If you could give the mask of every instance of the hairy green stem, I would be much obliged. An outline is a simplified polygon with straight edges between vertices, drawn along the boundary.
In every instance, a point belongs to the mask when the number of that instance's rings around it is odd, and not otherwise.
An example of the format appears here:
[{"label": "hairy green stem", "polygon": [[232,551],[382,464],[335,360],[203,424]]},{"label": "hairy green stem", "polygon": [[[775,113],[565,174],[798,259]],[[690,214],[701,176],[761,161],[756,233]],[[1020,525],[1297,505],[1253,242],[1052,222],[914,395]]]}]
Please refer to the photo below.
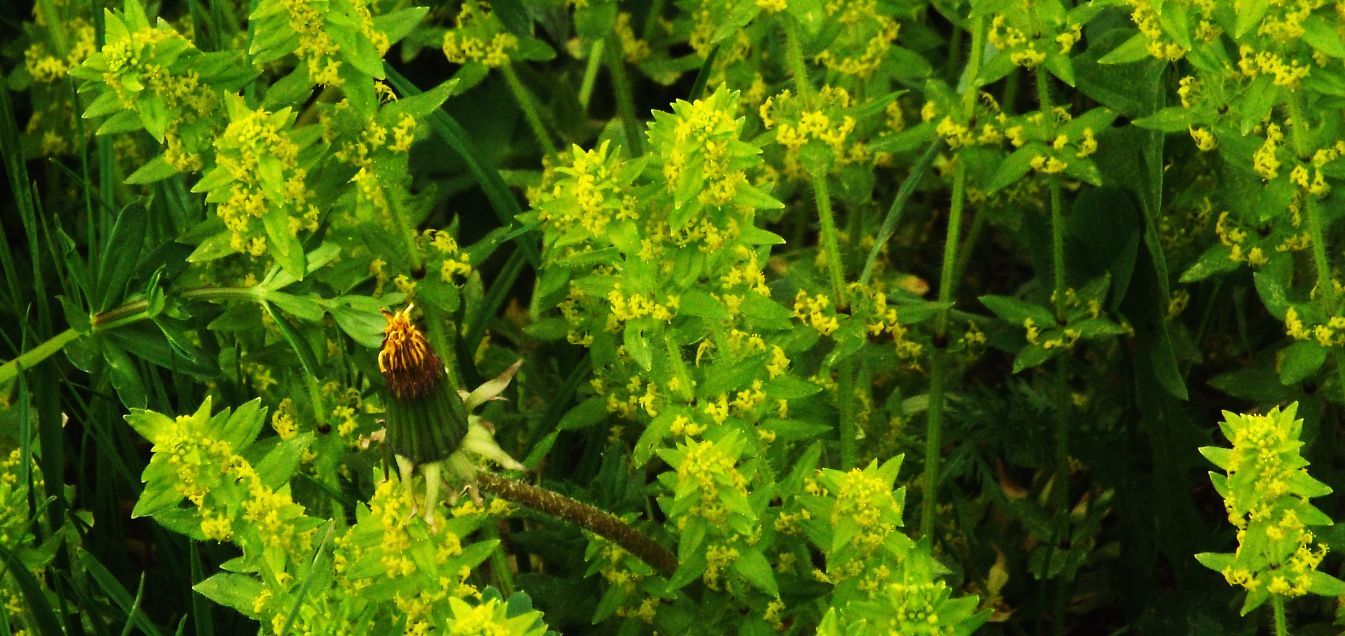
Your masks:
[{"label": "hairy green stem", "polygon": [[[1315,195],[1304,192],[1303,197],[1307,213],[1309,237],[1316,276],[1317,297],[1327,316],[1334,316],[1339,308],[1326,243],[1326,229],[1322,221],[1320,206]],[[1303,92],[1292,92],[1286,98],[1290,115],[1292,140],[1298,160],[1307,160],[1310,150],[1307,135],[1307,123],[1304,117]],[[1332,355],[1336,368],[1339,388],[1345,398],[1345,355],[1334,349]]]},{"label": "hairy green stem", "polygon": [[822,242],[835,306],[839,309],[849,306],[846,294],[844,265],[840,253],[837,228],[829,196],[829,188],[826,175],[815,175],[812,180],[812,184],[819,216]]},{"label": "hairy green stem", "polygon": [[[845,295],[844,264],[840,256],[837,228],[833,209],[830,202],[829,189],[825,174],[814,174],[811,180],[820,223],[821,241],[833,294],[832,300],[837,308],[849,306]],[[794,84],[801,98],[808,100],[816,93],[810,82],[804,55],[798,26],[792,18],[786,18],[784,22],[786,31],[788,60]]]},{"label": "hairy green stem", "polygon": [[519,107],[523,114],[526,121],[537,140],[548,155],[557,155],[557,147],[543,125],[535,99],[523,84],[511,65],[507,64],[500,67],[503,76]]},{"label": "hairy green stem", "polygon": [[611,541],[658,570],[665,576],[670,576],[677,570],[678,562],[674,554],[618,517],[595,507],[531,484],[482,471],[477,473],[477,484],[480,488],[501,498],[568,522]]},{"label": "hairy green stem", "polygon": [[[966,162],[958,161],[956,165],[940,273],[938,300],[942,308],[937,312],[935,328],[935,346],[931,357],[929,405],[925,445],[925,463],[923,473],[923,493],[920,524],[921,536],[932,539],[936,510],[941,454],[941,441],[948,367],[945,350],[949,323],[949,308],[955,301],[955,274],[959,240],[966,195]],[[971,49],[964,75],[962,105],[964,119],[970,122],[973,116],[978,88],[975,80],[982,62],[986,29],[983,16],[972,18]]]},{"label": "hairy green stem", "polygon": [[643,154],[640,122],[635,109],[632,85],[627,73],[623,47],[619,39],[610,34],[607,49],[608,64],[615,98],[625,134],[627,149],[631,157],[637,157]]},{"label": "hairy green stem", "polygon": [[1288,634],[1284,603],[1284,597],[1277,594],[1272,594],[1271,598],[1276,636],[1287,636]]},{"label": "hairy green stem", "polygon": [[[1052,506],[1061,519],[1054,532],[1060,532],[1053,542],[1058,545],[1061,536],[1068,536],[1070,532],[1068,511],[1069,493],[1068,455],[1069,441],[1069,419],[1068,356],[1059,356],[1054,381],[1055,418],[1054,423],[1055,450],[1054,455],[1055,475],[1051,493]],[[1053,302],[1056,319],[1061,325],[1065,324],[1067,308],[1066,302],[1067,290],[1064,253],[1064,234],[1063,207],[1059,180],[1050,175],[1048,183],[1052,240]],[[1040,67],[1036,71],[1036,85],[1040,111],[1053,126],[1056,122],[1050,91],[1050,78],[1045,69]],[[1066,626],[1064,612],[1068,590],[1063,577],[1056,585],[1054,633],[1063,634]]]}]

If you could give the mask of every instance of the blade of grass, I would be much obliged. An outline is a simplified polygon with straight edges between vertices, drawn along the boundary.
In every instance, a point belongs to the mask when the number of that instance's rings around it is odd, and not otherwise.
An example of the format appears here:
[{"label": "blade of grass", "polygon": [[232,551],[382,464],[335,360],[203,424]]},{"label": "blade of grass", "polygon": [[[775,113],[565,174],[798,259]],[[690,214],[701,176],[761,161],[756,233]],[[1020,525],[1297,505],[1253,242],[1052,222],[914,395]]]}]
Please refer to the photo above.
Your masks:
[{"label": "blade of grass", "polygon": [[[44,300],[48,298],[40,256],[40,241],[38,236],[37,215],[31,183],[20,142],[20,134],[14,115],[11,99],[7,88],[0,88],[0,150],[27,244],[31,268],[34,303],[37,309],[38,333],[44,334],[51,333],[50,308]],[[15,307],[21,306],[21,295],[14,294]],[[12,267],[7,267],[10,276],[16,276]]]},{"label": "blade of grass", "polygon": [[901,184],[883,221],[875,241],[866,259],[859,281],[864,286],[870,282],[876,262],[883,248],[894,233],[899,223],[905,205],[933,162],[943,144],[941,140],[935,140],[921,156]]},{"label": "blade of grass", "polygon": [[278,632],[278,636],[284,636],[288,631],[306,595],[311,584],[324,548],[330,537],[335,524],[335,519],[328,523],[321,542],[316,549],[308,571],[304,577],[294,601],[286,616],[286,620],[282,628]]},{"label": "blade of grass", "polygon": [[489,321],[499,310],[514,283],[523,270],[525,258],[521,250],[514,250],[484,296],[480,308],[469,323],[464,342],[466,351],[473,353],[483,337]]},{"label": "blade of grass", "polygon": [[163,634],[159,627],[149,620],[147,616],[139,610],[140,600],[143,589],[143,572],[137,596],[133,598],[110,571],[90,553],[84,552],[80,554],[80,563],[91,576],[108,598],[127,615],[127,627],[134,625],[144,633],[153,636],[159,636]]},{"label": "blade of grass", "polygon": [[703,94],[714,64],[719,52],[719,46],[716,45],[707,56],[705,62],[698,71],[692,86],[687,95],[687,99],[693,101],[699,98]]},{"label": "blade of grass", "polygon": [[[198,593],[193,591],[191,595],[192,617],[195,628],[196,636],[214,636],[213,625],[212,604]],[[191,582],[193,587],[205,579],[203,568],[196,540],[189,543],[189,555],[191,567]]]}]

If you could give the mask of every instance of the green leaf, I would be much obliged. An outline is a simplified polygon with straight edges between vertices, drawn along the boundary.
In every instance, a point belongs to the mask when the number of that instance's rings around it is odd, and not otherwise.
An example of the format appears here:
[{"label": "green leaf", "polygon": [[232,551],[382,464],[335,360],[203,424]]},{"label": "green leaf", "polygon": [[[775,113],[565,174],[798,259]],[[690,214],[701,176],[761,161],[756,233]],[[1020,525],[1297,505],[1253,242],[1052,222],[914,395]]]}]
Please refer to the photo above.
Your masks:
[{"label": "green leaf", "polygon": [[139,371],[132,360],[122,348],[105,338],[102,338],[101,348],[104,359],[108,365],[109,378],[116,392],[117,396],[124,405],[130,408],[145,408],[147,401],[147,391]]},{"label": "green leaf", "polygon": [[1229,257],[1230,253],[1227,247],[1217,243],[1210,246],[1179,278],[1180,283],[1194,283],[1214,275],[1229,272],[1237,269],[1241,265]]},{"label": "green leaf", "polygon": [[1044,153],[1044,149],[1040,144],[1032,143],[1016,150],[1000,163],[998,168],[986,187],[989,193],[995,192],[1020,180],[1032,170],[1031,162],[1034,157]]},{"label": "green leaf", "polygon": [[1098,64],[1107,65],[1132,63],[1148,58],[1149,54],[1147,47],[1147,39],[1141,32],[1136,34],[1097,60]]},{"label": "green leaf", "polygon": [[1280,367],[1280,380],[1282,384],[1287,385],[1295,384],[1315,374],[1325,362],[1327,357],[1327,350],[1316,342],[1308,340],[1296,342],[1284,350],[1283,356]]},{"label": "green leaf", "polygon": [[297,470],[302,459],[314,440],[312,433],[303,433],[277,443],[256,465],[257,474],[261,476],[263,483],[269,488],[278,489],[288,482]]},{"label": "green leaf", "polygon": [[93,309],[99,312],[107,310],[115,302],[120,300],[128,282],[135,270],[136,264],[141,254],[147,226],[148,211],[141,205],[133,204],[123,209],[119,215],[106,242],[102,245],[95,285],[97,289],[98,300]]},{"label": "green leaf", "polygon": [[1220,447],[1208,446],[1198,448],[1199,452],[1211,462],[1220,468],[1226,471],[1230,465],[1231,457],[1231,449]]},{"label": "green leaf", "polygon": [[602,421],[608,414],[605,398],[594,396],[586,399],[568,411],[561,419],[557,426],[558,430],[573,430],[585,428]]},{"label": "green leaf", "polygon": [[164,155],[160,154],[150,160],[135,171],[125,180],[125,184],[136,185],[141,185],[153,183],[169,178],[179,172],[165,160]]},{"label": "green leaf", "polygon": [[1235,38],[1241,38],[1248,33],[1251,29],[1259,24],[1270,6],[1270,0],[1238,0],[1233,4],[1237,5],[1234,32]]},{"label": "green leaf", "polygon": [[251,576],[231,573],[218,573],[192,587],[192,590],[217,604],[235,609],[246,616],[255,617],[253,610],[255,600],[262,594],[264,587],[260,581]]},{"label": "green leaf", "polygon": [[1060,349],[1046,349],[1038,345],[1029,345],[1022,348],[1014,358],[1012,372],[1016,374],[1024,370],[1038,366],[1053,358]]},{"label": "green leaf", "polygon": [[1152,115],[1134,120],[1133,124],[1139,127],[1166,132],[1173,132],[1184,131],[1194,124],[1194,117],[1190,110],[1180,106],[1170,106],[1162,109]]},{"label": "green leaf", "polygon": [[394,44],[406,37],[419,25],[428,11],[428,7],[421,7],[417,6],[391,12],[373,17],[374,27],[386,35],[390,44]]},{"label": "green leaf", "polygon": [[778,585],[769,562],[759,549],[747,549],[742,552],[732,565],[732,570],[743,577],[754,586],[773,597],[779,597]]},{"label": "green leaf", "polygon": [[1206,567],[1217,572],[1220,572],[1234,563],[1235,559],[1234,555],[1229,553],[1199,553],[1195,555],[1196,560]]},{"label": "green leaf", "polygon": [[1303,40],[1309,44],[1315,50],[1326,55],[1337,58],[1345,58],[1345,44],[1338,29],[1338,21],[1329,21],[1318,14],[1311,14],[1302,23],[1304,29]]},{"label": "green leaf", "polygon": [[995,295],[986,295],[979,298],[982,304],[1003,321],[1017,327],[1024,327],[1025,322],[1030,318],[1038,328],[1055,326],[1057,322],[1052,311],[1043,306],[1030,303],[1011,297]]},{"label": "green leaf", "polygon": [[1345,594],[1345,581],[1342,581],[1324,572],[1313,570],[1310,575],[1309,592],[1319,595],[1329,597],[1338,597]]},{"label": "green leaf", "polygon": [[123,418],[137,433],[153,444],[157,444],[161,436],[172,428],[174,424],[173,419],[154,411],[137,408],[133,408]]},{"label": "green leaf", "polygon": [[298,238],[290,229],[290,218],[286,206],[272,206],[262,217],[270,249],[272,255],[285,271],[301,281],[305,273],[305,258],[302,246]]},{"label": "green leaf", "polygon": [[624,328],[623,340],[627,354],[646,371],[651,370],[653,359],[652,349],[644,329],[638,322],[633,321],[627,323]]}]

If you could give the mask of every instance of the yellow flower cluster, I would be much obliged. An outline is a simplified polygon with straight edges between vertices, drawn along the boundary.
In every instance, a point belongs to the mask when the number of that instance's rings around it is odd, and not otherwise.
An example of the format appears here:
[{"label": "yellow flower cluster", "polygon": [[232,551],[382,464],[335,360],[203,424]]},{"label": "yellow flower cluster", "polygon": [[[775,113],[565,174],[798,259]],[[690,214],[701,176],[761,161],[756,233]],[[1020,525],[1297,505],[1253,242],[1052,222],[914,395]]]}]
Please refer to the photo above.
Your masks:
[{"label": "yellow flower cluster", "polygon": [[[717,92],[709,98],[690,103],[680,102],[674,108],[677,118],[672,134],[675,146],[667,150],[668,160],[663,167],[664,178],[670,190],[676,192],[692,160],[698,158],[705,182],[697,196],[701,203],[723,206],[733,201],[740,187],[746,184],[746,174],[730,164],[732,146],[737,143],[736,137],[740,124],[734,120],[733,111],[724,104],[726,93]],[[697,153],[696,157],[690,156],[693,151]]]},{"label": "yellow flower cluster", "polygon": [[584,232],[589,237],[603,235],[614,220],[633,220],[638,218],[635,198],[627,193],[619,173],[626,167],[618,152],[610,152],[610,143],[606,140],[595,149],[586,151],[575,144],[565,162],[549,170],[550,189],[543,191],[535,191],[529,195],[542,222],[554,224],[561,233]]},{"label": "yellow flower cluster", "polygon": [[1029,39],[1024,31],[1007,24],[1006,15],[998,14],[992,21],[987,35],[989,42],[999,50],[1009,52],[1010,60],[1017,66],[1028,68],[1034,68],[1046,60],[1046,53],[1038,48],[1036,42]]},{"label": "yellow flower cluster", "polygon": [[839,321],[828,297],[820,294],[815,296],[808,294],[806,290],[799,290],[794,300],[793,313],[794,318],[811,327],[823,336],[831,335],[839,326]]},{"label": "yellow flower cluster", "polygon": [[720,590],[720,579],[724,570],[731,566],[738,558],[740,554],[736,548],[721,544],[713,544],[706,549],[706,559],[707,563],[703,578],[706,585],[710,590]]},{"label": "yellow flower cluster", "polygon": [[1189,129],[1189,133],[1199,150],[1207,152],[1216,148],[1217,144],[1215,137],[1208,129],[1192,126]]},{"label": "yellow flower cluster", "polygon": [[[96,50],[94,26],[82,17],[78,17],[61,26],[68,32],[73,32],[75,38],[69,44],[69,50],[63,55],[50,51],[48,46],[41,42],[34,42],[24,52],[25,69],[37,84],[49,84],[65,78],[69,70],[78,66]],[[37,5],[34,7],[35,13],[41,5]]]},{"label": "yellow flower cluster", "polygon": [[831,21],[838,25],[837,35],[823,51],[816,56],[815,60],[833,72],[861,79],[869,78],[884,62],[899,34],[899,22],[882,12],[878,0],[862,0],[842,2],[834,0],[826,3],[825,8]]},{"label": "yellow flower cluster", "polygon": [[319,212],[306,181],[307,171],[298,165],[299,146],[288,136],[288,128],[294,117],[288,108],[272,113],[260,108],[255,110],[247,109],[238,98],[231,98],[238,102],[231,106],[231,121],[215,142],[216,168],[224,177],[228,187],[212,190],[207,200],[218,203],[217,213],[231,233],[231,248],[258,257],[266,253],[266,234],[259,220],[278,205],[289,213],[288,230],[296,235],[300,230],[313,231],[317,229]]},{"label": "yellow flower cluster", "polygon": [[[726,489],[743,498],[747,497],[747,481],[737,469],[733,458],[711,441],[688,440],[683,457],[676,470],[678,484],[692,484],[699,500],[691,506],[689,514],[703,518],[712,525],[721,525],[727,523],[729,514],[722,504],[724,495],[721,491]],[[684,526],[689,518],[683,517],[677,520],[679,528]]]},{"label": "yellow flower cluster", "polygon": [[1265,12],[1257,29],[1258,34],[1270,38],[1280,44],[1293,44],[1305,35],[1305,22],[1314,10],[1324,3],[1320,0],[1277,0],[1269,3],[1269,9]]},{"label": "yellow flower cluster", "polygon": [[1097,151],[1097,142],[1092,128],[1085,128],[1078,140],[1072,140],[1065,134],[1058,134],[1051,142],[1051,148],[1054,152],[1037,155],[1031,158],[1030,165],[1037,172],[1045,174],[1057,174],[1068,168],[1069,163],[1059,157],[1070,155],[1078,159],[1086,158]]},{"label": "yellow flower cluster", "polygon": [[647,296],[638,292],[627,295],[623,294],[619,282],[613,290],[608,293],[607,298],[611,306],[611,313],[609,317],[609,328],[614,330],[621,323],[632,320],[648,317],[661,321],[670,321],[680,305],[680,297],[676,295],[667,295],[661,303],[653,295]]},{"label": "yellow flower cluster", "polygon": [[280,402],[272,416],[272,427],[278,436],[282,441],[291,439],[295,437],[297,433],[298,427],[297,421],[295,417],[293,400],[287,397]]},{"label": "yellow flower cluster", "polygon": [[1299,315],[1295,308],[1291,307],[1286,310],[1285,322],[1286,332],[1292,339],[1301,341],[1311,339],[1324,347],[1345,346],[1345,316],[1332,316],[1323,324],[1319,324],[1309,327]]},{"label": "yellow flower cluster", "polygon": [[438,268],[441,280],[448,283],[457,283],[471,275],[472,269],[468,254],[462,251],[452,234],[445,230],[432,230],[424,231],[423,236],[428,243],[429,249],[427,253],[429,262],[440,261]]},{"label": "yellow flower cluster", "polygon": [[[275,490],[265,484],[253,466],[233,449],[229,442],[214,437],[209,418],[201,416],[181,416],[172,421],[154,441],[155,460],[164,457],[176,476],[175,489],[202,511],[201,531],[205,534],[221,540],[243,533],[266,549],[285,554],[297,555],[310,552],[314,531],[298,529],[305,516],[303,507],[293,501],[286,490]],[[231,506],[241,494],[241,512]],[[284,571],[276,570],[269,575],[282,578]]]},{"label": "yellow flower cluster", "polygon": [[1229,212],[1225,211],[1220,213],[1216,226],[1216,233],[1221,243],[1230,250],[1229,259],[1235,262],[1245,262],[1254,267],[1260,267],[1269,262],[1269,256],[1258,244],[1246,249],[1245,245],[1249,238],[1249,233],[1231,221]]},{"label": "yellow flower cluster", "polygon": [[622,52],[627,62],[631,64],[638,64],[648,58],[651,52],[650,44],[645,40],[639,38],[633,30],[631,13],[624,11],[620,11],[613,27],[613,31],[621,45]]},{"label": "yellow flower cluster", "polygon": [[[1265,414],[1237,414],[1226,412],[1222,428],[1234,446],[1217,462],[1226,470],[1228,483],[1237,480],[1237,487],[1222,489],[1228,520],[1237,530],[1239,549],[1234,554],[1235,561],[1221,569],[1228,583],[1253,591],[1261,589],[1282,596],[1300,596],[1308,592],[1314,572],[1327,552],[1326,545],[1315,542],[1315,536],[1297,510],[1308,505],[1304,488],[1330,491],[1306,473],[1305,462],[1298,453],[1298,436],[1303,421],[1294,419],[1293,406],[1283,412],[1277,408]],[[1265,560],[1265,570],[1256,573],[1243,565],[1243,557]],[[1269,543],[1250,547],[1246,542],[1250,533],[1263,534]],[[1255,550],[1261,554],[1244,554],[1245,549]]]},{"label": "yellow flower cluster", "polygon": [[[329,10],[324,4],[308,0],[277,0],[279,6],[269,10],[284,10],[288,26],[298,40],[292,53],[303,63],[310,80],[318,85],[340,87],[345,83],[342,75],[341,46],[331,34],[332,29],[328,26]],[[360,34],[381,57],[390,47],[389,38],[374,26],[373,19],[367,0],[350,0],[353,15],[343,17],[354,20]]]},{"label": "yellow flower cluster", "polygon": [[1294,91],[1300,87],[1302,80],[1308,76],[1310,67],[1305,63],[1295,60],[1287,60],[1283,55],[1270,51],[1258,51],[1245,44],[1239,47],[1238,71],[1245,77],[1251,78],[1261,75],[1269,75],[1273,77],[1274,84]]},{"label": "yellow flower cluster", "polygon": [[[1152,0],[1128,0],[1131,7],[1131,18],[1146,41],[1146,49],[1152,57],[1165,61],[1180,60],[1186,54],[1187,49],[1167,36],[1164,32],[1160,10]],[[1159,3],[1165,10],[1177,15],[1183,15],[1196,22],[1195,37],[1198,41],[1205,42],[1213,40],[1222,32],[1213,19],[1215,7],[1215,0],[1173,0]]]},{"label": "yellow flower cluster", "polygon": [[679,415],[674,418],[669,427],[669,431],[675,435],[690,437],[696,437],[703,433],[707,428],[706,424],[696,422],[684,415]]},{"label": "yellow flower cluster", "polygon": [[457,64],[480,63],[492,68],[498,68],[510,63],[510,54],[518,48],[518,38],[508,32],[492,11],[489,5],[478,0],[466,0],[455,19],[455,28],[448,30],[443,37],[442,49],[448,61]]},{"label": "yellow flower cluster", "polygon": [[873,287],[853,283],[848,287],[853,300],[851,310],[853,316],[864,321],[867,332],[872,336],[887,334],[891,336],[899,359],[911,361],[913,365],[917,365],[923,354],[924,349],[922,344],[908,338],[909,328],[899,321],[897,307],[889,305],[886,293]]},{"label": "yellow flower cluster", "polygon": [[871,156],[863,142],[854,141],[846,144],[856,127],[856,120],[845,112],[850,106],[851,100],[849,93],[843,88],[827,85],[812,99],[797,97],[788,89],[766,99],[759,109],[759,115],[766,128],[776,131],[776,140],[785,148],[784,173],[792,178],[802,178],[808,175],[800,160],[800,149],[811,142],[816,142],[830,149],[836,165],[845,165],[866,160]]},{"label": "yellow flower cluster", "polygon": [[844,519],[859,526],[851,541],[864,555],[880,548],[892,532],[896,531],[895,519],[900,519],[902,508],[893,498],[891,486],[873,472],[856,468],[836,476],[835,499],[831,521],[833,527],[838,526]]}]

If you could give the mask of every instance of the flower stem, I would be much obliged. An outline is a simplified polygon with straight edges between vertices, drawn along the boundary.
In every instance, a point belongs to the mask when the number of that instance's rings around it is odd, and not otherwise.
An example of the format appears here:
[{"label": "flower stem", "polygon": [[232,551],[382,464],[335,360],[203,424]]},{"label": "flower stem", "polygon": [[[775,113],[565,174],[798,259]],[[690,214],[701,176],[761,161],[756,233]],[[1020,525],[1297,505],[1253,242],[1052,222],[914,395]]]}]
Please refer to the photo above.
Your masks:
[{"label": "flower stem", "polygon": [[[82,330],[68,328],[0,366],[0,386],[5,384],[16,377],[21,369],[32,368],[80,337],[93,333],[104,332],[149,318],[147,300],[137,300],[92,316],[88,329]],[[202,288],[184,291],[180,297],[185,300],[246,300],[254,302],[262,298],[256,288]]]},{"label": "flower stem", "polygon": [[1276,636],[1288,636],[1284,604],[1284,597],[1277,594],[1272,594],[1271,597],[1274,619],[1275,630]]},{"label": "flower stem", "polygon": [[557,155],[557,148],[547,132],[541,120],[536,102],[521,81],[511,65],[507,64],[499,67],[517,103],[534,135],[548,155]]},{"label": "flower stem", "polygon": [[638,157],[643,153],[640,124],[635,108],[631,83],[627,73],[622,43],[613,35],[609,35],[610,41],[606,47],[607,51],[609,71],[612,80],[615,99],[625,133],[627,149],[631,157]]},{"label": "flower stem", "polygon": [[603,510],[537,486],[480,470],[477,474],[477,486],[506,500],[571,523],[611,541],[658,570],[665,576],[670,576],[676,571],[678,564],[676,555],[619,518]]},{"label": "flower stem", "polygon": [[[820,223],[822,245],[831,285],[834,305],[839,309],[849,305],[845,295],[844,264],[841,259],[838,241],[838,233],[833,210],[830,202],[829,189],[825,174],[813,174],[811,181]],[[815,93],[810,81],[804,56],[798,26],[792,18],[786,18],[784,22],[786,27],[788,60],[796,89],[803,100],[810,100]]]},{"label": "flower stem", "polygon": [[[1336,292],[1326,244],[1326,229],[1322,221],[1320,206],[1315,195],[1303,191],[1304,206],[1307,213],[1308,229],[1316,278],[1316,296],[1328,318],[1334,316],[1338,310]],[[1301,160],[1306,159],[1309,153],[1306,122],[1304,118],[1301,92],[1294,92],[1286,96],[1291,120],[1291,133],[1296,155]],[[1332,354],[1337,370],[1337,381],[1345,397],[1345,354],[1334,350]]]},{"label": "flower stem", "polygon": [[[945,350],[949,324],[949,306],[954,302],[956,281],[955,275],[959,237],[966,196],[966,162],[958,161],[956,165],[941,267],[938,300],[943,309],[938,310],[935,327],[935,345],[931,356],[929,406],[925,445],[925,462],[923,476],[923,494],[920,524],[921,536],[932,538],[937,500],[940,462],[942,428],[948,367]],[[962,103],[964,119],[970,121],[973,115],[978,87],[975,80],[982,61],[986,28],[983,17],[972,18],[971,50],[964,76]]]},{"label": "flower stem", "polygon": [[[1054,426],[1055,448],[1055,473],[1051,493],[1052,506],[1061,518],[1053,531],[1059,533],[1053,542],[1059,545],[1059,538],[1069,536],[1069,476],[1068,471],[1069,417],[1068,356],[1060,356],[1056,363],[1057,367],[1054,382],[1055,417]],[[1053,300],[1056,320],[1063,325],[1066,320],[1066,298],[1067,294],[1064,252],[1064,225],[1060,182],[1051,175],[1048,182],[1052,240]],[[1050,92],[1050,78],[1045,69],[1040,67],[1035,72],[1040,111],[1053,126],[1056,122]],[[1056,608],[1055,633],[1063,634],[1065,630],[1065,609],[1068,591],[1063,577],[1056,586]]]}]

